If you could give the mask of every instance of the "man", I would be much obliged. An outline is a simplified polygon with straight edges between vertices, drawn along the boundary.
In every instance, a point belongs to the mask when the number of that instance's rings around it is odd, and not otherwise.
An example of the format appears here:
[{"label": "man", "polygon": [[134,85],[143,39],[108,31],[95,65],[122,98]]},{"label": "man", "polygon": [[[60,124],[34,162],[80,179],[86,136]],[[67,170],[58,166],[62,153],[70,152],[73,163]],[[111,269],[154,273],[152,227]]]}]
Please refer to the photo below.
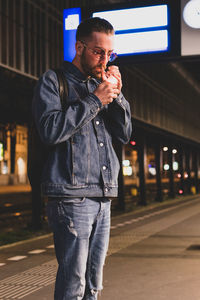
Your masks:
[{"label": "man", "polygon": [[119,164],[112,143],[112,137],[123,143],[128,143],[131,133],[131,117],[129,105],[121,92],[122,84],[120,72],[117,66],[110,66],[106,72],[107,63],[117,56],[113,53],[114,45],[114,31],[112,25],[104,19],[92,18],[84,21],[78,26],[76,38],[76,54],[72,63],[64,62],[63,69],[68,85],[67,107],[63,110],[60,103],[57,78],[52,70],[47,71],[40,80],[37,86],[33,103],[33,112],[37,128],[43,142],[51,146],[43,172],[42,179],[42,191],[48,198],[47,210],[49,222],[53,229],[56,255],[59,263],[55,287],[55,300],[87,299],[88,300],[97,299],[97,294],[102,288],[102,276],[103,266],[108,246],[110,226],[110,202],[109,197],[116,197],[118,192],[118,185],[117,181],[119,168]]}]

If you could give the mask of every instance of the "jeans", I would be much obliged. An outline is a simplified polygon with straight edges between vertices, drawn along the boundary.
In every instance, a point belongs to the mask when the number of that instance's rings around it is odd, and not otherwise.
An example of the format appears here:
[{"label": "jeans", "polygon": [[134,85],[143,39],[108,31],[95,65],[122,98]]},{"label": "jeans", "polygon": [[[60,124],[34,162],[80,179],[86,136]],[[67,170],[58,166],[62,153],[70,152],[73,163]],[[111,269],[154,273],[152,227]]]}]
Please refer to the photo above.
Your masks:
[{"label": "jeans", "polygon": [[87,198],[82,198],[54,198],[54,200],[48,201],[47,208],[47,212],[49,223],[52,228],[54,235],[55,250],[58,263],[58,269],[56,278],[54,300],[97,300],[98,291],[102,290],[102,283],[103,267],[108,247],[110,230],[110,209],[111,201],[107,198]]}]

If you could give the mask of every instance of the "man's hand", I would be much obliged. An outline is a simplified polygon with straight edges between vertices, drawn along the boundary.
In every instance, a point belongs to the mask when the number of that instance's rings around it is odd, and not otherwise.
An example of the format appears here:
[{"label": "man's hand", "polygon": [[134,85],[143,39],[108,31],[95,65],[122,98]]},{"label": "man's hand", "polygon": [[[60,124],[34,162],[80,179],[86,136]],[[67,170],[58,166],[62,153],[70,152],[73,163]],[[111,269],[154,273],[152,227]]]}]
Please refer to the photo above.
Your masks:
[{"label": "man's hand", "polygon": [[110,103],[114,100],[113,99],[117,98],[117,97],[120,92],[116,85],[114,85],[111,83],[107,81],[103,81],[97,88],[94,92],[95,95],[99,98],[103,105],[105,105]]},{"label": "man's hand", "polygon": [[117,87],[121,92],[122,84],[121,74],[118,67],[114,65],[111,66],[109,66],[107,72],[106,71],[106,75],[109,79],[110,76],[114,76],[117,80],[118,82]]},{"label": "man's hand", "polygon": [[102,72],[102,81],[94,92],[95,95],[99,98],[103,105],[105,105],[110,103],[119,95],[120,91],[120,90],[118,87],[119,83],[114,84],[106,80],[108,79],[105,72],[103,70]]},{"label": "man's hand", "polygon": [[[109,70],[109,76],[114,76],[117,80],[115,84],[112,84],[114,83],[108,81],[107,71],[106,74],[102,69],[102,83],[99,84],[99,85],[94,92],[94,93],[100,100],[103,105],[109,104],[110,103],[119,95],[120,91],[119,86],[120,86],[119,79],[119,75],[115,70],[116,75],[115,77],[112,71],[112,74]],[[114,72],[114,70],[116,69],[112,68]],[[120,76],[120,81],[121,79],[121,74]],[[114,67],[116,66],[111,66]],[[119,70],[117,67],[116,68]]]}]

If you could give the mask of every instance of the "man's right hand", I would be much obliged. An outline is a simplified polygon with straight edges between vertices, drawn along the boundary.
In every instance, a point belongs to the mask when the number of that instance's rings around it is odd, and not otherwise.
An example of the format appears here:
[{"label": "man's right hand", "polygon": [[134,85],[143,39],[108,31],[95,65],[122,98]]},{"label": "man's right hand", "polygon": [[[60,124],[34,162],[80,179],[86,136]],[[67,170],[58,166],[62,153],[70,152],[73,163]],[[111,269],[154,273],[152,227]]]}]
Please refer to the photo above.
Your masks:
[{"label": "man's right hand", "polygon": [[102,105],[105,105],[110,103],[119,95],[120,91],[117,87],[117,84],[110,83],[110,82],[106,80],[108,78],[103,76],[102,77],[103,81],[99,85],[95,91],[93,93],[99,98],[102,103]]}]

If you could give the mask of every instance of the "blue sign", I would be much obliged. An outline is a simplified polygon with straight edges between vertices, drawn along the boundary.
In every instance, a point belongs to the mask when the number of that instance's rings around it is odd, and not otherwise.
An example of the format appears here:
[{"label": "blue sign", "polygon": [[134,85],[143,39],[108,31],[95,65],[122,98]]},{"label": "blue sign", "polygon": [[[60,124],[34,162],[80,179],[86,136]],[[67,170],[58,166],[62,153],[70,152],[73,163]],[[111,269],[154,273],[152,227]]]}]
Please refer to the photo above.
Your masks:
[{"label": "blue sign", "polygon": [[76,32],[76,31],[81,19],[81,9],[79,8],[71,8],[69,9],[65,9],[63,13],[63,17],[64,37],[64,41],[63,39],[64,45],[64,60],[67,61],[72,61],[75,55]]},{"label": "blue sign", "polygon": [[167,52],[169,51],[169,18],[168,5],[164,4],[159,5],[154,5],[150,6],[140,7],[121,9],[93,12],[92,17],[100,17],[105,19],[109,21],[113,26],[115,30],[115,50],[119,56],[126,55]]}]

